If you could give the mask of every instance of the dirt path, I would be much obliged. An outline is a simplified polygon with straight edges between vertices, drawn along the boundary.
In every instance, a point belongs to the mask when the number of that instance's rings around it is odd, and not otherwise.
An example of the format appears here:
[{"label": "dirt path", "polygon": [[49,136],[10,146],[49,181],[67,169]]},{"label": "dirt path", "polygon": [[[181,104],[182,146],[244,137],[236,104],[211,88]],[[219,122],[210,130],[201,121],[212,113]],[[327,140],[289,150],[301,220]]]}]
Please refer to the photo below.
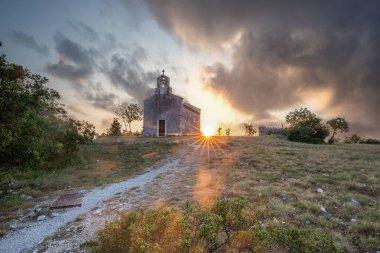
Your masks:
[{"label": "dirt path", "polygon": [[[109,185],[103,188],[96,188],[84,194],[82,205],[81,207],[68,209],[64,212],[58,213],[54,217],[38,222],[34,222],[23,228],[8,235],[0,240],[0,252],[23,252],[34,251],[37,245],[43,241],[48,236],[52,235],[67,224],[76,220],[78,216],[92,211],[95,207],[98,211],[92,212],[96,215],[102,214],[97,207],[104,206],[103,202],[123,192],[127,192],[132,189],[136,189],[145,186],[155,178],[161,174],[177,168],[179,160],[172,160],[163,165],[158,168],[151,168],[148,172],[126,181]],[[64,248],[68,249],[66,242]],[[58,252],[54,250],[48,252]],[[58,253],[63,251],[59,250]]]},{"label": "dirt path", "polygon": [[201,202],[221,193],[221,187],[215,187],[218,176],[211,175],[207,168],[211,165],[208,156],[208,150],[204,150],[204,145],[198,145],[191,140],[181,142],[178,152],[162,164],[151,168],[144,174],[120,183],[109,185],[103,188],[96,188],[84,194],[82,207],[63,210],[44,221],[31,223],[26,227],[12,233],[0,240],[0,252],[87,252],[79,246],[84,242],[94,237],[97,231],[103,227],[106,222],[114,220],[123,212],[140,207],[150,207],[164,204],[176,207],[182,206],[188,200],[196,199]]}]

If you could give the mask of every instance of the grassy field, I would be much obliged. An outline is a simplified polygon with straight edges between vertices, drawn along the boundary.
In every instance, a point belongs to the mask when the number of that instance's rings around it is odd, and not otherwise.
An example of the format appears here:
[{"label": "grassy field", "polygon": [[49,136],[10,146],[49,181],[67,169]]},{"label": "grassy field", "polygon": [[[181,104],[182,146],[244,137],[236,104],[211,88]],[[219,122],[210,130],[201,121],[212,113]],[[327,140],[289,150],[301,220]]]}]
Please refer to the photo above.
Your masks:
[{"label": "grassy field", "polygon": [[[203,161],[195,172],[195,176],[186,183],[193,181],[194,189],[190,200],[206,208],[210,208],[221,199],[241,199],[250,203],[255,222],[265,229],[257,234],[245,231],[239,232],[238,237],[245,233],[245,239],[233,239],[217,252],[224,252],[233,244],[241,246],[243,240],[250,240],[260,245],[256,237],[262,237],[266,244],[259,252],[318,252],[327,252],[317,245],[321,236],[328,241],[332,241],[339,252],[376,252],[380,247],[380,145],[348,144],[318,145],[290,142],[282,138],[274,137],[214,137],[215,145],[202,144],[210,147],[209,158],[205,153],[199,155]],[[151,228],[156,228],[155,220],[163,218],[156,215],[163,210],[157,209],[151,213],[146,213],[146,219],[135,213],[137,221],[131,221],[130,217],[121,220],[119,225],[111,225],[101,233],[97,243],[114,244],[112,237],[114,233],[120,234],[122,227],[131,233],[125,236],[136,236],[140,239],[145,238],[153,241],[157,239],[148,235]],[[168,222],[169,227],[159,233],[164,234],[168,231],[175,230],[176,236],[168,241],[177,241],[187,237],[183,229]],[[190,233],[200,233],[199,227],[215,228],[219,226],[212,221],[202,218],[193,228]],[[181,204],[183,200],[168,198],[165,205],[177,208],[180,214],[176,218],[181,219],[184,208]],[[192,242],[199,246],[196,252],[207,252],[207,235]],[[135,229],[128,230],[128,226],[139,227],[138,231],[145,231],[143,235],[135,235]],[[175,196],[185,196],[186,189],[177,188]],[[223,238],[223,226],[216,237]],[[153,224],[149,223],[150,215],[154,215]],[[163,250],[156,250],[159,252],[168,250],[164,243]],[[221,217],[214,213],[210,217]],[[303,248],[309,243],[310,249]],[[166,238],[158,238],[164,242]],[[104,235],[111,236],[108,240]],[[171,216],[173,211],[167,211]]]},{"label": "grassy field", "polygon": [[[83,146],[71,164],[62,169],[41,174],[15,173],[2,173],[1,178],[12,191],[1,197],[1,223],[13,217],[15,211],[21,206],[34,205],[43,195],[59,193],[62,189],[77,188],[88,188],[122,180],[141,172],[146,167],[168,156],[172,156],[185,160],[182,166],[194,166],[186,168],[187,173],[171,183],[175,194],[160,199],[169,207],[174,207],[183,214],[183,203],[189,200],[207,209],[222,199],[241,199],[248,202],[254,213],[255,221],[265,228],[276,228],[267,233],[268,239],[273,236],[273,232],[280,244],[267,246],[274,252],[289,252],[293,243],[297,243],[292,236],[299,235],[313,243],[308,234],[313,236],[326,232],[340,252],[375,252],[380,246],[380,145],[352,144],[315,145],[290,142],[282,138],[274,137],[213,137],[213,146],[206,141],[202,144],[196,143],[199,147],[197,152],[192,152],[187,139],[179,138],[150,139],[140,138],[130,139],[108,138],[98,139],[93,145]],[[21,194],[31,195],[34,199],[26,201],[19,199]],[[156,191],[161,191],[158,183]]]},{"label": "grassy field", "polygon": [[347,144],[317,145],[290,142],[280,138],[270,137],[263,137],[245,138],[221,138],[221,148],[225,155],[232,157],[231,163],[221,166],[216,161],[212,162],[211,170],[220,181],[225,185],[224,198],[241,198],[251,201],[265,214],[263,218],[266,223],[292,224],[298,227],[308,227],[327,230],[331,233],[335,243],[343,250],[349,252],[373,252],[380,247],[380,145]]},{"label": "grassy field", "polygon": [[56,169],[51,171],[13,171],[9,172],[0,170],[0,188],[1,192],[0,197],[0,235],[4,235],[9,228],[5,225],[6,221],[17,217],[17,210],[34,206],[41,203],[45,196],[53,197],[66,190],[81,189],[86,189],[124,180],[127,178],[140,173],[146,168],[158,161],[169,156],[175,149],[176,144],[169,139],[155,139],[143,138],[145,139],[122,137],[103,137],[96,140],[93,144],[81,146],[79,151],[70,159]]}]

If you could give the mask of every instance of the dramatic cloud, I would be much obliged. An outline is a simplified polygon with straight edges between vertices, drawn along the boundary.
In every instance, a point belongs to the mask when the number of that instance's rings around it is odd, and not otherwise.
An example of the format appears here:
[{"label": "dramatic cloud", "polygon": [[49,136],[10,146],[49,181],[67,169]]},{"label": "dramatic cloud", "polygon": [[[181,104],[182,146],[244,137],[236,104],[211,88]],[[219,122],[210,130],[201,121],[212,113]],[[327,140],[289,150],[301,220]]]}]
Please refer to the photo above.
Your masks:
[{"label": "dramatic cloud", "polygon": [[105,72],[113,84],[127,92],[131,96],[139,103],[141,104],[144,99],[153,94],[153,89],[148,86],[159,74],[158,72],[152,72],[144,70],[141,66],[139,62],[142,59],[146,58],[146,53],[144,49],[140,47],[134,50],[132,54],[123,56],[117,54],[113,54],[110,66]]},{"label": "dramatic cloud", "polygon": [[372,128],[380,124],[380,97],[380,73],[378,69],[380,61],[380,3],[376,1],[249,1],[175,1],[148,1],[150,9],[160,24],[167,30],[175,35],[186,45],[193,49],[232,50],[232,67],[221,63],[216,63],[204,69],[203,75],[205,87],[221,95],[240,111],[253,114],[257,120],[267,118],[270,111],[294,107],[322,94],[332,94],[319,103],[325,105],[322,112],[328,115],[332,112],[341,113],[351,121],[355,121]]},{"label": "dramatic cloud", "polygon": [[48,55],[49,51],[48,47],[45,45],[37,43],[34,37],[25,33],[21,31],[13,31],[9,33],[9,36],[12,41],[26,48],[27,48],[31,49],[40,54],[45,56]]},{"label": "dramatic cloud", "polygon": [[58,77],[72,81],[76,81],[87,78],[92,74],[96,66],[95,62],[96,58],[99,54],[96,50],[92,49],[87,49],[83,47],[79,44],[72,41],[64,36],[60,34],[55,36],[56,46],[56,51],[59,56],[59,62],[54,64],[48,64],[47,69],[49,73]]},{"label": "dramatic cloud", "polygon": [[[144,99],[153,93],[152,89],[147,85],[159,75],[155,72],[148,72],[142,67],[140,63],[148,58],[145,49],[141,47],[127,50],[131,52],[123,55],[115,53],[110,57],[107,50],[102,51],[95,48],[86,47],[73,41],[61,34],[55,37],[56,46],[55,48],[59,59],[57,63],[47,65],[47,71],[51,74],[62,79],[67,80],[74,86],[84,99],[88,100],[95,106],[109,111],[113,111],[118,96],[106,90],[102,84],[97,81],[94,85],[93,81],[97,79],[93,75],[104,75],[105,78],[110,80],[109,85],[116,87],[131,96],[134,101],[141,104]],[[106,34],[104,40],[107,41],[112,40],[112,35]]]}]

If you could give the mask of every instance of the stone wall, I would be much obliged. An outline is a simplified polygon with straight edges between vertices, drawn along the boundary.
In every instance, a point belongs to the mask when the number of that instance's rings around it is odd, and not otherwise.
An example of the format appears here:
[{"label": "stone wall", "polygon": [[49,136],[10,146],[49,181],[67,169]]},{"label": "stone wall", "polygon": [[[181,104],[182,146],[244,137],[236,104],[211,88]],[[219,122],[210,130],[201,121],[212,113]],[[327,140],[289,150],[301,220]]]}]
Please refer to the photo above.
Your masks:
[{"label": "stone wall", "polygon": [[169,94],[165,95],[158,95],[156,94],[144,100],[144,118],[143,122],[144,126],[143,135],[146,136],[157,136],[157,120],[166,120],[166,127],[167,135],[181,135],[182,133],[181,125],[183,98],[178,96]]},{"label": "stone wall", "polygon": [[286,130],[286,128],[280,127],[282,128],[271,127],[267,127],[262,125],[260,126],[259,127],[259,136],[268,135],[284,135]]},{"label": "stone wall", "polygon": [[198,135],[200,132],[200,110],[186,103],[185,103],[182,108],[182,134],[185,135]]}]

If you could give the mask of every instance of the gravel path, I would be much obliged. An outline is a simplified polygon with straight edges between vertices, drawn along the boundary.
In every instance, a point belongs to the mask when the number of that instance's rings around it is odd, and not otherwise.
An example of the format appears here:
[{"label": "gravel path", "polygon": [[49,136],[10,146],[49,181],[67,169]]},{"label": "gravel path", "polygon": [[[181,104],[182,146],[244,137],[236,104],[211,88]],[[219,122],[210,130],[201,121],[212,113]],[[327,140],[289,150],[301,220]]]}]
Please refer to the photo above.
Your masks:
[{"label": "gravel path", "polygon": [[159,175],[177,167],[179,163],[178,159],[167,163],[160,167],[149,170],[148,172],[126,181],[109,185],[103,188],[96,188],[84,194],[82,205],[81,207],[71,209],[57,217],[50,218],[44,221],[39,222],[35,222],[26,227],[8,235],[0,240],[0,252],[24,252],[33,250],[37,245],[43,241],[45,237],[52,235],[60,229],[64,225],[75,220],[80,214],[84,214],[96,207],[101,203],[119,193],[135,187],[141,187],[154,180]]}]

